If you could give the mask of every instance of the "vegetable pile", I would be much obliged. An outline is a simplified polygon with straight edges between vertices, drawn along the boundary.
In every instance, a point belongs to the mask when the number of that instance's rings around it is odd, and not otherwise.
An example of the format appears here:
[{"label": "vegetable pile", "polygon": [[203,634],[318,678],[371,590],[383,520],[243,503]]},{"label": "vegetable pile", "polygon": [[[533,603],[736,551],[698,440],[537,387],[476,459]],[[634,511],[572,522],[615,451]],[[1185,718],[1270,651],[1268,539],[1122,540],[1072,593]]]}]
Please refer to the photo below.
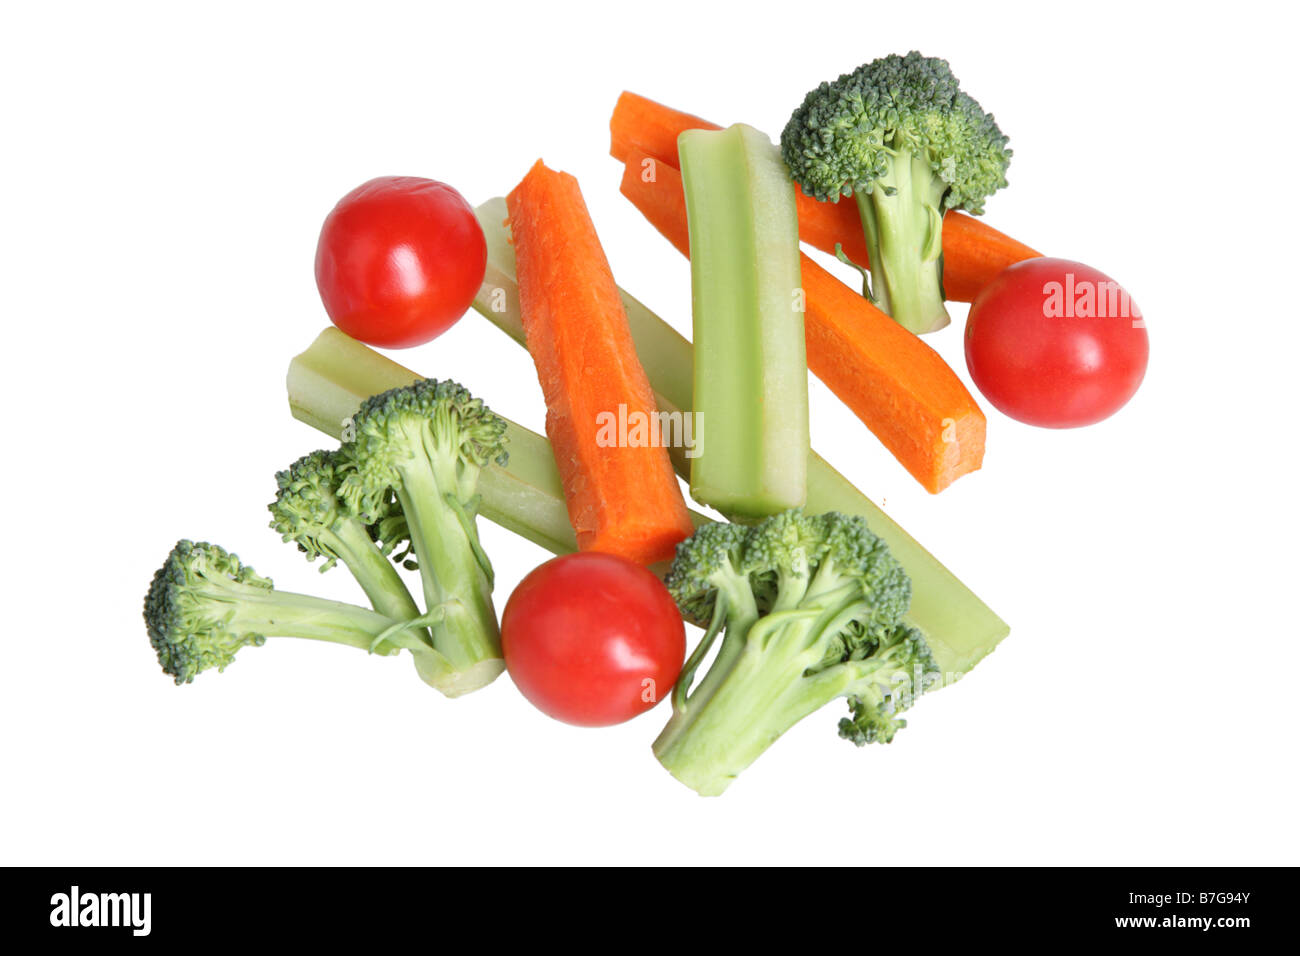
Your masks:
[{"label": "vegetable pile", "polygon": [[[321,299],[333,323],[288,368],[290,412],[339,443],[299,458],[276,475],[270,527],[325,572],[341,564],[356,579],[371,607],[282,591],[219,545],[180,540],[155,575],[145,600],[146,629],[163,671],[181,685],[273,636],[329,641],[381,656],[411,655],[419,678],[450,698],[482,689],[505,670],[529,702],[556,719],[591,727],[626,721],[671,698],[671,713],[652,750],[669,773],[702,795],[718,795],[792,726],[838,697],[849,705],[838,732],[856,745],[892,742],[918,698],[966,674],[1008,634],[1007,625],[939,562],[809,446],[809,372],[829,387],[925,489],[936,494],[983,465],[988,419],[960,378],[921,337],[950,323],[945,301],[972,301],[964,340],[971,378],[995,407],[1020,421],[1056,428],[1091,424],[1116,412],[1138,389],[1147,361],[1146,325],[1125,291],[1098,270],[1048,258],[971,217],[1007,182],[1008,139],[939,58],[887,55],[806,94],[776,143],[750,125],[725,127],[624,92],[611,116],[611,153],[623,164],[621,194],[690,261],[693,344],[617,285],[577,179],[537,161],[510,193],[474,209],[449,185],[405,176],[373,180],[344,197],[325,221],[315,262]],[[419,346],[443,332],[471,306],[532,356],[547,408],[545,437],[501,417],[457,382],[426,378],[369,348]],[[524,577],[497,618],[493,567],[477,532],[481,516],[557,555]],[[857,267],[861,294],[801,252],[801,241]],[[690,510],[679,480],[721,519]],[[688,658],[684,621],[704,629]]]}]

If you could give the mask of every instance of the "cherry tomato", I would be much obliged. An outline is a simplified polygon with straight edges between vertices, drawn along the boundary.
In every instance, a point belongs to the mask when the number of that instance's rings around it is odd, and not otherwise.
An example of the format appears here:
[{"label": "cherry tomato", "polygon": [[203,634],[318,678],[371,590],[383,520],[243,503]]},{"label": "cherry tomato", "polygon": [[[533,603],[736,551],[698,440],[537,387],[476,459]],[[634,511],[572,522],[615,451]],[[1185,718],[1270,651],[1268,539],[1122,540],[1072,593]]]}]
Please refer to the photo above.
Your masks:
[{"label": "cherry tomato", "polygon": [[412,177],[383,177],[373,179],[344,196],[328,215],[321,230],[315,261],[316,282],[326,310],[334,324],[351,337],[378,347],[404,348],[427,343],[453,325],[468,309],[484,278],[486,263],[486,240],[471,207],[455,189],[436,181]]},{"label": "cherry tomato", "polygon": [[1135,394],[1144,376],[1149,354],[1148,336],[1141,314],[1122,287],[1099,271],[1081,263],[1051,258],[1035,258],[1010,266],[978,295],[970,310],[965,333],[966,358],[973,381],[989,402],[1007,415],[1027,424],[1064,429],[1092,424],[1111,416]]},{"label": "cherry tomato", "polygon": [[659,699],[669,695],[685,658],[685,633],[682,619],[664,584],[646,568],[625,558],[596,552],[585,552],[554,558],[530,572],[509,598],[502,617],[502,640],[507,670],[524,696],[543,712],[556,719],[581,726],[604,726],[623,722],[653,707]]}]

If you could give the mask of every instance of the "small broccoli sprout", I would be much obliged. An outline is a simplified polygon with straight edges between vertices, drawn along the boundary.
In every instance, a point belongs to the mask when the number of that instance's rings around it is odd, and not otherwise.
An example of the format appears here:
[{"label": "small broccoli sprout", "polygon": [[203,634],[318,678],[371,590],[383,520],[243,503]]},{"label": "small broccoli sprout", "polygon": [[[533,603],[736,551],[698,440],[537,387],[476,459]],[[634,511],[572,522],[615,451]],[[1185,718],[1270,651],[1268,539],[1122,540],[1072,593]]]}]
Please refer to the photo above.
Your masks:
[{"label": "small broccoli sprout", "polygon": [[901,623],[880,640],[861,646],[858,652],[875,667],[875,671],[860,681],[854,693],[848,695],[851,716],[839,720],[839,735],[860,747],[870,743],[889,743],[908,722],[898,715],[911,706],[917,697],[930,688],[940,670],[920,631]]},{"label": "small broccoli sprout", "polygon": [[144,616],[149,637],[163,671],[180,684],[191,682],[197,674],[209,669],[224,670],[243,647],[263,645],[268,637],[292,637],[328,641],[369,651],[379,647],[409,646],[419,651],[419,639],[406,637],[407,625],[371,610],[335,601],[275,590],[271,580],[259,575],[233,554],[216,545],[182,540],[176,545],[154,577],[145,599]]},{"label": "small broccoli sprout", "polygon": [[366,522],[351,511],[339,495],[339,487],[348,469],[347,460],[337,452],[317,451],[304,456],[276,475],[277,493],[268,508],[272,516],[271,526],[287,542],[294,542],[310,561],[323,556],[322,573],[341,561],[357,580],[375,610],[397,620],[416,618],[421,613],[403,580],[386,556],[406,531],[405,519],[393,496],[381,497],[374,512]]}]

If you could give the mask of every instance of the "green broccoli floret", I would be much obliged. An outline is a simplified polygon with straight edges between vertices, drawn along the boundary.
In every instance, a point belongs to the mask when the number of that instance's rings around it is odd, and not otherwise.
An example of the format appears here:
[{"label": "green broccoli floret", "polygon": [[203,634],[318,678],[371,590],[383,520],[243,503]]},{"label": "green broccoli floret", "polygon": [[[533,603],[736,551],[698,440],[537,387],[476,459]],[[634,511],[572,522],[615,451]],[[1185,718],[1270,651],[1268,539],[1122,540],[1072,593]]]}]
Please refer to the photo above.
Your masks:
[{"label": "green broccoli floret", "polygon": [[806,194],[822,201],[837,201],[842,194],[855,196],[865,233],[871,276],[865,292],[877,306],[915,333],[931,332],[949,324],[942,287],[942,225],[944,211],[955,208],[981,214],[985,198],[1004,186],[1011,152],[992,115],[961,90],[946,61],[912,52],[904,56],[892,55],[873,61],[811,91],[787,123],[781,138],[782,155],[795,181]]},{"label": "green broccoli floret", "polygon": [[[840,734],[857,743],[888,742],[904,723],[896,715],[933,681],[938,669],[922,635],[902,622],[910,600],[910,581],[883,541],[871,532],[862,518],[835,513],[808,516],[796,508],[749,527],[719,523],[705,526],[681,544],[665,582],[686,618],[708,623],[704,637],[684,667],[673,695],[673,715],[653,747],[658,758],[675,777],[705,796],[717,794],[788,729],[835,697],[848,697],[852,716],[841,723]],[[690,691],[694,675],[719,634],[725,634],[716,656],[697,689]]]},{"label": "green broccoli floret", "polygon": [[865,684],[849,696],[851,716],[839,720],[839,735],[859,746],[877,742],[890,743],[897,732],[908,723],[897,715],[909,707],[939,674],[940,670],[922,634],[914,628],[901,623],[878,643],[864,646],[861,650],[880,663],[883,672],[891,675],[891,680]]},{"label": "green broccoli floret", "polygon": [[287,542],[294,542],[309,559],[326,558],[320,570],[328,571],[340,561],[352,572],[376,611],[399,621],[420,617],[420,609],[386,554],[392,550],[395,538],[405,536],[405,518],[390,496],[387,509],[366,524],[350,511],[336,493],[347,470],[346,462],[337,452],[323,451],[310,452],[276,475],[277,491],[275,500],[268,507],[272,516],[271,526]]},{"label": "green broccoli floret", "polygon": [[404,646],[418,657],[435,653],[409,630],[421,623],[395,620],[376,611],[341,602],[273,589],[274,584],[219,546],[182,540],[176,545],[154,577],[145,600],[144,615],[150,640],[164,672],[173,677],[177,684],[188,683],[201,672],[214,667],[221,672],[243,647],[263,645],[267,637],[292,637],[327,641],[374,652],[396,653]]},{"label": "green broccoli floret", "polygon": [[476,491],[481,470],[490,463],[506,464],[505,422],[455,382],[428,379],[366,399],[352,420],[355,436],[340,449],[347,466],[338,491],[349,510],[367,524],[381,521],[390,510],[390,496],[396,495],[421,575],[426,605],[432,619],[432,640],[437,658],[416,658],[421,677],[449,696],[457,696],[488,684],[504,670],[497,619],[492,602],[493,570],[479,540],[476,524],[479,497]]}]

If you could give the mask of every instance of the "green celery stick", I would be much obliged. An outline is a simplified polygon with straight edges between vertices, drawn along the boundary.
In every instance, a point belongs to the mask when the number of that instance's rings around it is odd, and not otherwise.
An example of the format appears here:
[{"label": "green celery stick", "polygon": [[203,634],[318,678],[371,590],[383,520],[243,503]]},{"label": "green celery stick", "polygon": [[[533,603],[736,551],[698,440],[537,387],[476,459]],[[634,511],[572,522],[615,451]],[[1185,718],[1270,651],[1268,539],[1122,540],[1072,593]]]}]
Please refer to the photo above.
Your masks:
[{"label": "green celery stick", "polygon": [[[366,397],[418,381],[422,377],[332,327],[324,330],[306,351],[292,359],[286,381],[290,405],[294,417],[338,439],[349,420]],[[506,419],[509,460],[506,467],[492,464],[482,470],[477,488],[481,499],[479,514],[557,554],[576,550],[576,542],[563,497],[561,480],[547,439]]]},{"label": "green celery stick", "polygon": [[809,418],[797,216],[788,174],[777,148],[758,130],[739,124],[720,131],[687,130],[678,141],[690,236],[694,341],[694,409],[700,444],[690,470],[691,496],[726,513],[756,520],[806,503]]}]

